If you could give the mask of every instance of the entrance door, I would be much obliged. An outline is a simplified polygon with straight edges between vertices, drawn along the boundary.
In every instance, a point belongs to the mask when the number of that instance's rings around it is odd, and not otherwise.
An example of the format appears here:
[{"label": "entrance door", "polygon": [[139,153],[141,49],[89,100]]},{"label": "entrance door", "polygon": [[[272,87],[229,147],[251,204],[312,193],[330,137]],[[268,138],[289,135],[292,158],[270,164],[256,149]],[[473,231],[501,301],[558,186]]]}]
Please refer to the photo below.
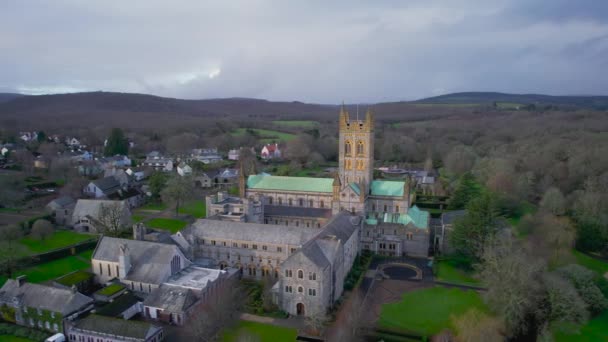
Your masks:
[{"label": "entrance door", "polygon": [[297,315],[300,316],[306,315],[305,314],[305,309],[304,304],[300,303],[298,303],[296,307],[297,311]]}]

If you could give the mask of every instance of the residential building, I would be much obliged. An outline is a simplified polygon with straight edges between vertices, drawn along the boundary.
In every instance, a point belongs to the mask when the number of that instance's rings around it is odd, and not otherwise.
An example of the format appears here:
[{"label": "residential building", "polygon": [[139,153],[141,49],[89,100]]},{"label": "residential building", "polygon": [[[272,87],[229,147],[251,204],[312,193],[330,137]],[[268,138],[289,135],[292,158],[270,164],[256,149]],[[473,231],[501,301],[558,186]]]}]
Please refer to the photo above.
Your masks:
[{"label": "residential building", "polygon": [[62,196],[55,199],[48,203],[45,207],[47,211],[53,218],[56,224],[61,225],[71,225],[71,219],[76,202],[72,197],[66,196]]},{"label": "residential building", "polygon": [[39,284],[35,284],[27,282],[25,276],[21,276],[16,279],[8,279],[4,285],[0,289],[0,304],[5,305],[13,309],[9,313],[17,324],[55,332],[63,331],[63,322],[67,319],[89,311],[93,308],[93,299],[82,294],[73,289],[68,289],[55,287]]},{"label": "residential building", "polygon": [[230,149],[228,153],[228,159],[231,160],[239,160],[240,153],[240,149]]},{"label": "residential building", "polygon": [[107,231],[130,226],[131,222],[131,214],[128,203],[124,201],[101,200],[85,199],[79,199],[76,203],[72,216],[71,223],[75,230],[84,232],[97,233],[102,233]]},{"label": "residential building", "polygon": [[117,178],[113,176],[109,176],[91,182],[83,189],[83,193],[89,197],[98,198],[106,198],[112,194],[123,188]]},{"label": "residential building", "polygon": [[435,234],[435,239],[434,243],[435,251],[443,254],[450,253],[451,249],[449,243],[449,236],[453,228],[454,223],[457,219],[461,218],[466,214],[466,210],[457,210],[455,211],[444,212],[441,216],[441,223],[440,227],[436,227]]},{"label": "residential building", "polygon": [[148,167],[153,169],[159,171],[169,172],[173,170],[174,166],[173,159],[171,158],[162,156],[159,152],[156,151],[149,153],[144,161],[141,166]]},{"label": "residential building", "polygon": [[191,175],[192,173],[192,169],[189,165],[184,162],[181,162],[177,167],[177,172],[179,175],[183,177],[184,176]]},{"label": "residential building", "polygon": [[159,342],[164,340],[164,335],[163,328],[146,322],[138,321],[132,321],[109,317],[94,314],[66,325],[66,335],[68,341],[97,342]]},{"label": "residential building", "polygon": [[280,158],[281,156],[281,152],[279,148],[278,143],[273,143],[275,144],[265,144],[261,150],[261,155],[262,159],[269,160],[267,159]]}]

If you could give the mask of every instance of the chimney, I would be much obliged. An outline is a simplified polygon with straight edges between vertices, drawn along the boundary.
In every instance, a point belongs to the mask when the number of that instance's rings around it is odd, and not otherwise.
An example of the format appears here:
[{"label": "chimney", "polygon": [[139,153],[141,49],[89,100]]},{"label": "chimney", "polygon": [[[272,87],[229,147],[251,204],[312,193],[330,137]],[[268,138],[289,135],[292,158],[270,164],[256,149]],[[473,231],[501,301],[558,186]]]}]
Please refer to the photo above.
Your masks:
[{"label": "chimney", "polygon": [[76,293],[78,292],[78,289],[74,283],[71,287],[71,292],[75,294]]},{"label": "chimney", "polygon": [[129,272],[131,267],[130,258],[130,252],[128,247],[127,244],[120,244],[119,247],[119,279],[122,279],[126,277]]},{"label": "chimney", "polygon": [[19,287],[23,286],[26,282],[27,280],[27,276],[25,275],[20,275],[22,276],[18,276],[16,279],[17,282]]}]

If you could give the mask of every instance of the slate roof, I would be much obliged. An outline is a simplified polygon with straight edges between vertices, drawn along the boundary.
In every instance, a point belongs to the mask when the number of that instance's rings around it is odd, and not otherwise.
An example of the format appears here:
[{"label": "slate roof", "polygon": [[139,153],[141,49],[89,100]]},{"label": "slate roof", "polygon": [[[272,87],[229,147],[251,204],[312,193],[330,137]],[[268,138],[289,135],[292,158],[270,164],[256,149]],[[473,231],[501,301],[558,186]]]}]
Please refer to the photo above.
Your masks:
[{"label": "slate roof", "polygon": [[100,189],[104,194],[108,194],[117,190],[120,189],[120,184],[117,179],[113,176],[109,176],[104,178],[93,181],[92,183]]},{"label": "slate roof", "polygon": [[47,204],[50,205],[55,206],[59,208],[63,208],[67,207],[76,203],[74,199],[72,197],[68,196],[62,196],[55,199]]},{"label": "slate roof", "polygon": [[113,205],[117,204],[121,206],[124,211],[128,208],[126,202],[122,201],[105,200],[87,199],[79,199],[76,203],[73,214],[74,218],[84,217],[88,217],[98,219],[99,217],[102,205]]},{"label": "slate roof", "polygon": [[96,310],[97,314],[104,316],[116,317],[121,316],[124,312],[138,303],[142,300],[131,292],[127,292],[122,295],[116,298],[110,303]]},{"label": "slate roof", "polygon": [[332,213],[331,209],[318,208],[279,206],[265,205],[264,208],[264,215],[273,216],[280,216],[301,217],[324,218],[330,218]]},{"label": "slate roof", "polygon": [[181,287],[163,284],[159,288],[155,289],[144,301],[144,306],[148,306],[156,308],[160,308],[167,312],[178,313],[183,312],[196,303],[200,299],[193,290]]},{"label": "slate roof", "polygon": [[262,190],[296,191],[307,192],[314,192],[333,193],[333,178],[294,177],[261,175],[250,175],[247,180],[247,188]]},{"label": "slate roof", "polygon": [[[122,239],[104,236],[99,242],[91,259],[112,262],[118,262],[119,250],[121,244],[126,244],[129,250],[130,256],[131,268],[125,279],[129,280],[151,284],[159,284],[166,281],[169,275],[166,266],[170,264],[173,256],[180,251],[177,245],[154,242],[137,240]],[[182,260],[182,265],[184,265],[185,260]]]},{"label": "slate roof", "polygon": [[401,181],[391,181],[375,180],[371,182],[371,196],[384,196],[399,197],[403,197],[404,193],[404,188],[405,182]]},{"label": "slate roof", "polygon": [[77,321],[74,327],[81,330],[97,333],[126,337],[135,339],[144,340],[155,333],[162,328],[145,322],[120,319],[97,315],[91,315],[81,320]]},{"label": "slate roof", "polygon": [[61,288],[26,282],[20,286],[17,280],[12,279],[8,279],[4,285],[0,290],[0,301],[10,303],[14,297],[19,297],[23,300],[23,304],[28,307],[41,309],[59,313],[65,316],[69,315],[93,303],[93,299],[78,292],[74,292],[70,289]]},{"label": "slate roof", "polygon": [[310,228],[290,226],[224,221],[205,219],[199,219],[193,223],[190,227],[183,231],[185,235],[194,235],[195,237],[207,239],[225,239],[244,240],[254,242],[277,244],[301,245],[308,241],[320,231],[315,228]]}]

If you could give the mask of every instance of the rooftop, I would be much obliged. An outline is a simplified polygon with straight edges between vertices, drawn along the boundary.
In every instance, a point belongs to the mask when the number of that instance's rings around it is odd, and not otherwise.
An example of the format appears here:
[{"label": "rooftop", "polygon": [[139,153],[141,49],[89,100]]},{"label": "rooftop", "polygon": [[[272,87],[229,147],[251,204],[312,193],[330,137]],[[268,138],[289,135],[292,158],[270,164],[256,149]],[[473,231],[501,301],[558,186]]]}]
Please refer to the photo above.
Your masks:
[{"label": "rooftop", "polygon": [[399,197],[403,197],[404,193],[404,189],[405,183],[404,181],[391,181],[375,180],[371,182],[371,196],[384,196]]},{"label": "rooftop", "polygon": [[224,270],[204,268],[193,266],[189,266],[169,278],[165,283],[169,285],[192,289],[197,290],[201,290],[205,288],[208,282],[212,282],[219,278],[222,273],[226,273]]},{"label": "rooftop", "polygon": [[314,192],[333,193],[333,178],[294,177],[282,176],[256,175],[250,175],[247,180],[247,188],[251,189],[268,190]]},{"label": "rooftop", "polygon": [[0,301],[11,303],[14,298],[21,298],[25,306],[33,308],[38,308],[67,315],[75,312],[93,303],[93,299],[71,289],[61,288],[25,282],[19,286],[19,280],[8,279],[4,285],[0,290]]},{"label": "rooftop", "polygon": [[127,320],[97,315],[91,315],[76,322],[75,327],[80,330],[125,337],[144,340],[156,333],[161,328],[145,322]]}]

